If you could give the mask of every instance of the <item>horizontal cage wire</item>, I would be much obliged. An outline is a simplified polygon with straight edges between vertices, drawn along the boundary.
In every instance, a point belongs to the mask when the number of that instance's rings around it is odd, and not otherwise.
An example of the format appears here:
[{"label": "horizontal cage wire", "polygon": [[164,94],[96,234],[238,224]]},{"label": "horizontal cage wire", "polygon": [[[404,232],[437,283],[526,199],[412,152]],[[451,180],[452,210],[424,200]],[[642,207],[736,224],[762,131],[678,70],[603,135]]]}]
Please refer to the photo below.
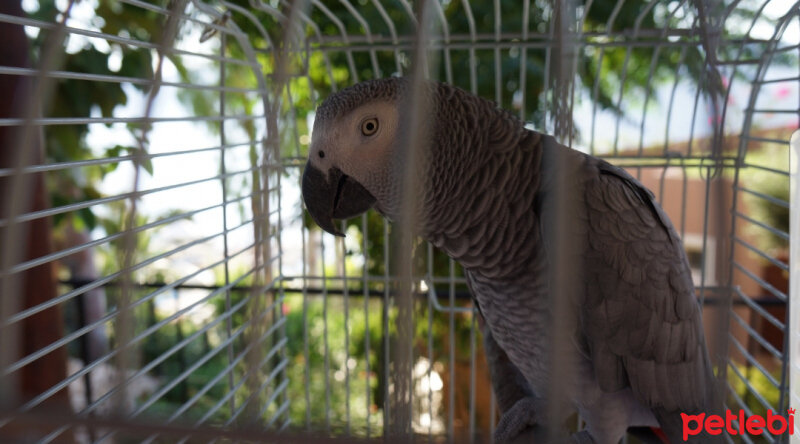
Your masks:
[{"label": "horizontal cage wire", "polygon": [[[798,244],[788,221],[798,195],[790,195],[790,137],[800,124],[800,3],[772,0],[573,1],[381,0],[25,0],[0,3],[0,88],[6,98],[0,110],[0,441],[46,442],[330,441],[412,435],[441,442],[491,442],[502,412],[493,394],[478,317],[462,266],[429,243],[411,237],[401,222],[390,223],[374,210],[336,224],[345,237],[327,235],[307,215],[300,190],[317,108],[326,97],[364,80],[415,74],[454,85],[498,104],[537,131],[554,135],[562,144],[619,165],[651,190],[673,223],[685,249],[714,367],[725,387],[725,408],[751,415],[784,414],[794,405],[789,395],[790,301],[799,276],[790,259],[790,244]],[[788,435],[730,436],[729,442],[788,442]],[[581,430],[584,422],[576,414],[571,428]]]}]

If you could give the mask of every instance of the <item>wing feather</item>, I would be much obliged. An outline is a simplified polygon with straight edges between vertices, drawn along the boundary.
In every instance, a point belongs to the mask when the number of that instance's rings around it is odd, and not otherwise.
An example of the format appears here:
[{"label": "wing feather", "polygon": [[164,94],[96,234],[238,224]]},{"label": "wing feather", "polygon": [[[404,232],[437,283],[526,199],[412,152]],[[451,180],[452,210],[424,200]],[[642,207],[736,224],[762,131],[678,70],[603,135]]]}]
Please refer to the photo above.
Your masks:
[{"label": "wing feather", "polygon": [[675,230],[666,215],[653,199],[653,195],[637,181],[621,169],[599,160],[596,166],[598,174],[586,182],[585,191],[587,238],[583,264],[587,290],[581,313],[590,354],[599,384],[603,389],[610,390],[630,385],[635,395],[649,406],[670,411],[693,411],[704,405],[707,385],[712,383],[701,323],[701,315],[695,296],[688,263]]}]

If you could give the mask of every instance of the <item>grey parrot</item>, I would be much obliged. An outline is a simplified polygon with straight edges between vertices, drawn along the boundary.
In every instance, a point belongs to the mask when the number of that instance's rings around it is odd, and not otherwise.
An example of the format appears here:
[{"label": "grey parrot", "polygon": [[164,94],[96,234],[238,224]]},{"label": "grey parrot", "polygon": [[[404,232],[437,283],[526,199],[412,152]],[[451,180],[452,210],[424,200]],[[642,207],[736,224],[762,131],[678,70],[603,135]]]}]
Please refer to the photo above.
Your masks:
[{"label": "grey parrot", "polygon": [[[559,224],[575,242],[574,300],[567,305],[572,328],[565,352],[573,369],[560,389],[572,410],[563,412],[555,423],[577,410],[585,422],[585,429],[553,442],[617,443],[631,426],[660,428],[671,442],[683,442],[681,412],[691,414],[716,410],[715,379],[705,343],[700,310],[695,296],[688,263],[675,229],[650,192],[627,172],[602,160],[558,144],[553,137],[526,128],[521,120],[492,103],[446,83],[423,81],[429,139],[420,168],[411,174],[420,184],[415,232],[463,265],[469,287],[482,318],[481,327],[494,391],[502,414],[494,439],[499,442],[539,440],[553,419],[546,397],[553,376],[550,361],[554,318],[548,269],[553,258],[555,223],[546,215],[554,209],[556,174],[567,174],[574,187],[568,220]],[[400,220],[402,183],[399,164],[409,121],[403,115],[413,83],[405,77],[365,81],[331,95],[317,108],[307,164],[302,178],[302,193],[308,212],[323,230],[342,236],[333,219],[347,219],[373,208],[391,221]],[[558,155],[564,160],[556,173],[550,160]],[[695,442],[710,442],[720,436],[698,435]]]}]

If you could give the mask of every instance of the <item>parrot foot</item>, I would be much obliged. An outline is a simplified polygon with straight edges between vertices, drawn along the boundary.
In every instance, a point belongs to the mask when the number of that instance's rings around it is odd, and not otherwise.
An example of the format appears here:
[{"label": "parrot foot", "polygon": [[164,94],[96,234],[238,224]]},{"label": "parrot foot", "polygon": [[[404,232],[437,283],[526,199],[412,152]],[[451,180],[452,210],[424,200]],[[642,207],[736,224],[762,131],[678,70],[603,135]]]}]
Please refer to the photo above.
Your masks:
[{"label": "parrot foot", "polygon": [[531,440],[536,436],[544,433],[543,429],[535,426],[544,422],[543,412],[546,412],[547,406],[546,402],[541,399],[533,397],[526,397],[517,401],[509,410],[504,413],[499,422],[494,434],[494,443],[501,443],[526,442],[536,442]]},{"label": "parrot foot", "polygon": [[585,430],[572,434],[571,439],[572,444],[595,444],[595,442],[591,435]]}]

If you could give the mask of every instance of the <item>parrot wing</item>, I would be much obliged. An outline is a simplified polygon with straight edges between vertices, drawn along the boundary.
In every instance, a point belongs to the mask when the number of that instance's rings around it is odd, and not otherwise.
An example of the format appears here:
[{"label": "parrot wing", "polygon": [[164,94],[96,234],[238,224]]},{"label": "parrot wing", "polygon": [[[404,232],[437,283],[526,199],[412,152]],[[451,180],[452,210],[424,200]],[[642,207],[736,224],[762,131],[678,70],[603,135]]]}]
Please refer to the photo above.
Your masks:
[{"label": "parrot wing", "polygon": [[694,412],[706,407],[713,377],[703,335],[701,315],[694,292],[689,265],[677,234],[668,218],[647,189],[626,172],[603,161],[597,163],[599,174],[585,186],[586,238],[583,266],[585,289],[580,316],[586,343],[600,387],[609,392],[630,386],[638,399],[658,411]]}]

